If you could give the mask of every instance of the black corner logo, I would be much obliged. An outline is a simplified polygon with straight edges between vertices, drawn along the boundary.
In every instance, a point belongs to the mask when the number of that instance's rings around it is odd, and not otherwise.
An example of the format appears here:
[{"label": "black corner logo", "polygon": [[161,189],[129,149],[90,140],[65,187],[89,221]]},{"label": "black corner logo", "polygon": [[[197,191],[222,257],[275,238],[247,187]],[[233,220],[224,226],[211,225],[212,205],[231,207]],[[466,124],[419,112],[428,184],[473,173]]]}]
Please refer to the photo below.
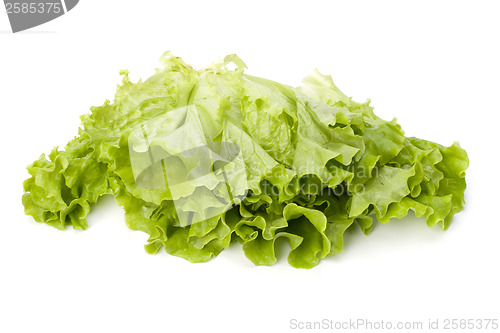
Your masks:
[{"label": "black corner logo", "polygon": [[75,7],[80,0],[4,0],[6,10],[12,30],[14,33],[28,29],[45,23],[65,14]]}]

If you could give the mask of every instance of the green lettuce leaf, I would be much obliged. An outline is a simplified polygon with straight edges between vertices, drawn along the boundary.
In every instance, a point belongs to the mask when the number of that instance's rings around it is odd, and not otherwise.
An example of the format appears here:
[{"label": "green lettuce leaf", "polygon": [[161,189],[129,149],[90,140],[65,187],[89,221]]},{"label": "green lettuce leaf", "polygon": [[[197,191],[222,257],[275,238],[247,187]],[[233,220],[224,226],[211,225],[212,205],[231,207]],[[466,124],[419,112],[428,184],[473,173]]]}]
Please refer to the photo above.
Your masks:
[{"label": "green lettuce leaf", "polygon": [[355,102],[339,90],[331,78],[316,71],[304,79],[301,87],[295,88],[245,73],[246,65],[234,54],[201,70],[195,70],[180,58],[165,53],[160,60],[163,67],[148,79],[132,83],[126,70],[114,98],[81,117],[82,125],[77,136],[62,150],[55,148],[46,159],[44,154],[27,168],[31,177],[24,182],[23,201],[25,212],[36,220],[61,229],[70,226],[76,229],[87,229],[86,218],[92,206],[105,194],[113,194],[117,203],[124,208],[126,226],[148,234],[145,252],[153,254],[162,248],[168,253],[193,262],[206,262],[235,242],[241,243],[245,256],[256,265],[272,265],[277,262],[277,243],[286,242],[289,246],[288,263],[296,268],[315,267],[325,257],[343,252],[345,231],[357,224],[366,235],[372,230],[375,222],[387,223],[394,218],[402,218],[412,211],[426,220],[428,226],[440,225],[443,230],[449,227],[454,215],[464,209],[465,173],[468,166],[468,154],[456,143],[449,147],[406,136],[396,120],[386,121],[375,115],[369,101],[362,103]]}]

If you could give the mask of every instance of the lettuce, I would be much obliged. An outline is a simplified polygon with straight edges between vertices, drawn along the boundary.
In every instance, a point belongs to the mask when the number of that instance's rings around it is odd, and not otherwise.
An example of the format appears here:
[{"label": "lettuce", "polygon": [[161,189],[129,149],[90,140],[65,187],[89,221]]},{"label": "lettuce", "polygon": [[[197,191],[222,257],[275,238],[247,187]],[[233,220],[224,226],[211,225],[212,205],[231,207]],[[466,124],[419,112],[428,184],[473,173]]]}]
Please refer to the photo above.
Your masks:
[{"label": "lettuce", "polygon": [[456,143],[449,147],[405,135],[396,120],[386,121],[376,116],[369,102],[359,103],[352,101],[335,86],[331,78],[314,71],[298,89],[246,74],[244,64],[235,54],[198,72],[182,60],[167,53],[160,59],[163,67],[147,80],[131,83],[127,70],[113,100],[91,109],[91,113],[83,116],[79,134],[62,150],[54,149],[47,158],[43,155],[27,168],[31,177],[24,182],[23,202],[26,213],[36,220],[63,230],[67,225],[79,230],[88,228],[86,218],[92,206],[103,195],[112,194],[125,212],[125,222],[130,229],[143,231],[149,235],[145,248],[148,253],[155,253],[160,249],[193,262],[206,262],[234,242],[239,241],[247,258],[257,265],[273,265],[276,261],[276,242],[281,239],[290,245],[288,262],[296,268],[312,268],[323,258],[343,251],[343,235],[346,230],[357,225],[366,235],[371,231],[375,220],[386,223],[392,218],[403,218],[411,210],[418,216],[423,216],[430,227],[439,224],[444,231],[448,228],[454,215],[464,207],[465,176],[468,160],[466,152]]}]

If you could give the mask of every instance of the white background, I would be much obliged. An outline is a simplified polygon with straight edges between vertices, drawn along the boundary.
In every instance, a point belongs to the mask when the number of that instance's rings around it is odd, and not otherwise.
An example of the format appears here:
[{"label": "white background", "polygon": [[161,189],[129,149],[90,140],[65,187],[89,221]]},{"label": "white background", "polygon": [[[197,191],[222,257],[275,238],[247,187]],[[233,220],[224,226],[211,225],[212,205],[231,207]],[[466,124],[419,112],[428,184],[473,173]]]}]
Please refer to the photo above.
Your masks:
[{"label": "white background", "polygon": [[[61,18],[22,33],[12,34],[3,7],[0,16],[0,96],[2,152],[0,198],[0,332],[257,332],[291,332],[290,319],[304,321],[366,319],[374,321],[424,321],[424,328],[428,319],[500,318],[499,258],[500,248],[498,132],[500,128],[499,1],[344,1],[247,1],[108,1],[85,0]],[[54,146],[62,146],[78,132],[79,116],[89,111],[89,107],[113,98],[121,69],[129,69],[133,80],[150,76],[159,64],[158,57],[168,49],[198,69],[230,53],[236,53],[247,63],[249,73],[295,86],[315,68],[331,76],[342,91],[360,101],[370,98],[377,114],[387,120],[396,117],[407,134],[449,145],[456,139],[469,154],[465,211],[457,215],[448,231],[427,227],[423,220],[412,217],[377,226],[369,237],[355,230],[346,234],[345,253],[324,260],[313,270],[298,270],[288,266],[285,253],[274,267],[256,267],[246,259],[237,243],[206,264],[193,264],[163,252],[152,256],[142,250],[148,235],[126,229],[122,211],[109,196],[99,203],[88,218],[90,228],[85,231],[59,231],[22,214],[22,181],[28,176],[25,167]]]}]

